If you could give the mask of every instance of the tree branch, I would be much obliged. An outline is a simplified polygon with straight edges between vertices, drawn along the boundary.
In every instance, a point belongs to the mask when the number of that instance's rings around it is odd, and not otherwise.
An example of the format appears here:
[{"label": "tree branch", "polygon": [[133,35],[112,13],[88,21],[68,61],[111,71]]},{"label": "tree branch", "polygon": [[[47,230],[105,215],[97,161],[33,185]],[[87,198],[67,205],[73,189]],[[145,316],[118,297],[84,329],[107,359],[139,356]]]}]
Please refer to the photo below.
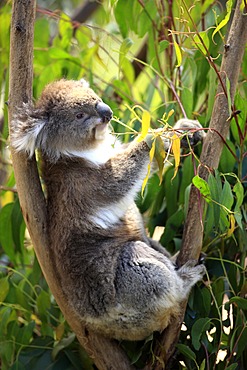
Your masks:
[{"label": "tree branch", "polygon": [[[210,124],[210,128],[215,129],[208,132],[204,141],[200,160],[202,164],[199,169],[199,176],[206,180],[210,169],[216,169],[218,166],[223,146],[222,136],[226,140],[230,125],[228,103],[227,98],[223,92],[222,84],[219,82]],[[247,40],[247,18],[240,10],[241,0],[237,1],[234,16],[229,33],[227,43],[223,57],[220,73],[221,79],[225,86],[226,75],[230,82],[230,90],[231,100],[233,103],[237,84],[238,78]],[[199,194],[196,188],[192,185],[190,196],[188,212],[184,230],[182,248],[177,261],[180,266],[190,259],[198,259],[201,251],[203,236],[203,225],[200,216],[203,212],[204,203]],[[171,322],[168,328],[165,329],[161,337],[156,341],[154,351],[156,358],[155,363],[151,365],[153,370],[165,369],[165,363],[167,364],[173,353],[179,336],[181,325],[183,321],[186,307],[186,302],[181,303],[181,314],[179,318]],[[217,131],[221,133],[221,137],[215,132]]]},{"label": "tree branch", "polygon": [[[117,342],[103,337],[92,332],[88,332],[85,327],[81,324],[79,318],[62,292],[58,278],[54,270],[51,255],[51,251],[52,245],[48,242],[47,233],[47,220],[45,199],[42,191],[36,164],[35,158],[29,159],[26,154],[15,153],[12,149],[12,157],[15,176],[21,207],[26,224],[33,242],[36,254],[45,277],[50,288],[67,321],[77,336],[78,340],[95,362],[96,366],[101,370],[113,369],[116,363],[119,370],[129,370],[134,369],[130,364],[126,355],[119,346]],[[10,81],[9,110],[10,137],[15,128],[15,121],[14,117],[18,114],[18,109],[22,108],[23,102],[32,102],[32,88],[33,68],[32,64],[33,56],[33,38],[35,14],[35,0],[14,0],[12,11],[10,58]]]}]

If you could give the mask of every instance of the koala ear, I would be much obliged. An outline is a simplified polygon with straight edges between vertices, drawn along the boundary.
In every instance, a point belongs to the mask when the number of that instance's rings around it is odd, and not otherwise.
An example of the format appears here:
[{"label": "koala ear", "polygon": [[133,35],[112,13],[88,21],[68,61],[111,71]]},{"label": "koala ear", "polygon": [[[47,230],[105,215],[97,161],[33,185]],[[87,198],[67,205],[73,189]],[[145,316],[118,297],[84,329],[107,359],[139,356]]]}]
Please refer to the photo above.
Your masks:
[{"label": "koala ear", "polygon": [[79,80],[79,81],[81,84],[83,88],[89,88],[89,84],[86,80],[82,79]]},{"label": "koala ear", "polygon": [[41,134],[42,131],[48,120],[47,114],[39,109],[34,108],[28,104],[24,104],[22,109],[20,111],[14,118],[14,125],[13,130],[11,134],[11,145],[17,152],[24,151],[29,154],[29,158],[33,155],[37,146],[38,138]]}]

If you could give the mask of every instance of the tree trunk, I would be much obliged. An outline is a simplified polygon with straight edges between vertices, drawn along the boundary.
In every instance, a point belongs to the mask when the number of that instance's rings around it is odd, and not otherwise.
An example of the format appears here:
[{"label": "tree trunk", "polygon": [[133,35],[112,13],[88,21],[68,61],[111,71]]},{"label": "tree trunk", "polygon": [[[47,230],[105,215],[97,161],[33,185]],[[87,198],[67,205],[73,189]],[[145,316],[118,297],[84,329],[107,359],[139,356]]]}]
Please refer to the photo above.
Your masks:
[{"label": "tree trunk", "polygon": [[[66,298],[62,293],[59,281],[54,270],[50,252],[52,247],[49,245],[47,237],[47,222],[46,205],[40,182],[35,158],[29,159],[26,154],[20,153],[15,153],[12,148],[12,158],[19,198],[24,218],[32,240],[39,263],[49,286],[55,298],[71,328],[75,333],[79,341],[94,361],[99,370],[108,370],[116,368],[116,363],[119,370],[127,370],[134,369],[130,364],[126,355],[119,346],[118,342],[103,337],[87,330],[80,322]],[[34,0],[14,0],[12,11],[10,58],[10,74],[9,117],[10,137],[15,128],[15,116],[24,103],[32,101],[32,88],[33,68],[32,64],[33,56],[33,38],[36,4]]]}]

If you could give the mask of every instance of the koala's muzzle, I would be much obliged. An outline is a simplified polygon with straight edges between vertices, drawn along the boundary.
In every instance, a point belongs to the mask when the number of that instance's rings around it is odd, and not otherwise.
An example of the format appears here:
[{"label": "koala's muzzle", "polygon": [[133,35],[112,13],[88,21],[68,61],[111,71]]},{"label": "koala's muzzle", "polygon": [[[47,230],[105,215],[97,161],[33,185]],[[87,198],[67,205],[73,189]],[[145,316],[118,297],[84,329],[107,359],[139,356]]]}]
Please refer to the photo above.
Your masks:
[{"label": "koala's muzzle", "polygon": [[102,102],[98,102],[96,106],[96,110],[99,115],[102,119],[103,123],[107,123],[111,120],[113,115],[112,111],[109,106]]}]

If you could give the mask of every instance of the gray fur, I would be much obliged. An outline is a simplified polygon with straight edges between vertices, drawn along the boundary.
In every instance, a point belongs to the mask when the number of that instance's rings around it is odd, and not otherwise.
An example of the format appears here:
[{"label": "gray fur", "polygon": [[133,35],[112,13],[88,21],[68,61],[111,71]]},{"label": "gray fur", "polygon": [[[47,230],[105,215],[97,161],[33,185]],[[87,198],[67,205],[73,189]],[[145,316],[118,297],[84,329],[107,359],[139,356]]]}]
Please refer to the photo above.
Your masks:
[{"label": "gray fur", "polygon": [[[35,107],[25,106],[16,120],[16,129],[12,136],[12,145],[18,151],[24,150],[32,156],[36,147],[40,150],[42,159],[42,176],[46,184],[49,233],[50,243],[54,259],[54,268],[61,283],[61,287],[71,305],[86,326],[105,335],[119,339],[136,340],[143,339],[154,331],[164,329],[169,323],[171,316],[179,313],[180,302],[187,297],[192,286],[202,278],[206,268],[192,261],[177,270],[168,252],[160,245],[147,237],[141,217],[133,201],[146,175],[149,158],[149,147],[145,141],[140,142],[134,141],[127,148],[116,142],[107,130],[106,126],[112,115],[111,111],[89,87],[84,81],[71,81],[61,80],[48,85],[45,89]],[[195,121],[186,122],[185,127],[183,122],[176,125],[176,129],[195,129],[201,126]]]}]

